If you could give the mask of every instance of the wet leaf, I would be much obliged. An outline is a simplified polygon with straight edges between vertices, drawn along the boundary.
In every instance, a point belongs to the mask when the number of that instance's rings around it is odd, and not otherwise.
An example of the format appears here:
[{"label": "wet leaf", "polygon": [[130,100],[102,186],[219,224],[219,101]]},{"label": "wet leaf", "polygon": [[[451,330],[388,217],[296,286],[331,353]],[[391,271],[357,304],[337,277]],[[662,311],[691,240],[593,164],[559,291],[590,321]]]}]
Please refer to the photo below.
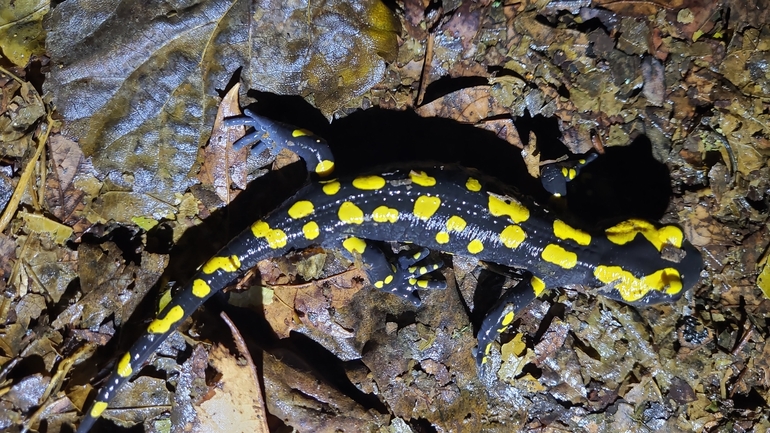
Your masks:
[{"label": "wet leaf", "polygon": [[32,139],[32,132],[30,128],[35,122],[45,114],[45,109],[33,86],[25,81],[18,86],[14,85],[17,81],[10,80],[4,88],[4,109],[0,116],[0,152],[11,157],[22,157],[36,147]]},{"label": "wet leaf", "polygon": [[26,229],[35,233],[46,233],[58,244],[63,245],[68,238],[72,235],[73,231],[70,227],[63,225],[44,217],[44,216],[27,213],[22,211],[20,215],[26,224]]},{"label": "wet leaf", "polygon": [[29,61],[33,55],[43,55],[45,51],[44,43],[45,39],[42,22],[45,15],[49,12],[50,2],[46,0],[1,0],[0,5],[0,47],[2,47],[2,54],[7,57],[10,61],[18,66],[24,67]]},{"label": "wet leaf", "polygon": [[298,370],[278,361],[274,356],[266,355],[263,360],[265,392],[268,411],[299,431],[364,431],[387,425],[388,416],[367,409],[309,372]]},{"label": "wet leaf", "polygon": [[41,402],[40,400],[44,393],[50,379],[40,374],[34,374],[23,379],[9,388],[7,396],[6,394],[3,399],[12,404],[23,411],[26,411],[33,407],[38,406]]},{"label": "wet leaf", "polygon": [[53,321],[52,326],[57,329],[77,322],[80,328],[93,328],[102,324],[107,317],[114,315],[114,320],[117,325],[124,323],[159,277],[167,263],[167,256],[143,252],[142,256],[141,267],[131,263],[126,264],[121,252],[113,243],[107,243],[99,245],[81,244],[78,250],[78,268],[81,286],[85,296],[78,302],[68,307]]},{"label": "wet leaf", "polygon": [[125,385],[102,416],[120,426],[125,427],[130,427],[168,411],[171,406],[171,397],[164,380],[143,376],[141,376]]},{"label": "wet leaf", "polygon": [[[377,0],[358,2],[331,1],[318,3],[261,1],[254,4],[246,0],[208,0],[184,6],[161,2],[129,2],[84,0],[62,3],[52,13],[47,47],[53,62],[45,89],[54,92],[54,102],[64,119],[64,134],[77,140],[99,175],[136,194],[149,194],[162,201],[172,202],[174,193],[181,193],[196,182],[190,175],[198,150],[207,142],[219,103],[217,89],[224,88],[239,67],[247,88],[302,95],[312,99],[329,116],[351,98],[371,88],[384,74],[383,58],[394,59],[398,24],[390,11]],[[146,215],[139,203],[127,197],[124,207],[129,215]]]}]

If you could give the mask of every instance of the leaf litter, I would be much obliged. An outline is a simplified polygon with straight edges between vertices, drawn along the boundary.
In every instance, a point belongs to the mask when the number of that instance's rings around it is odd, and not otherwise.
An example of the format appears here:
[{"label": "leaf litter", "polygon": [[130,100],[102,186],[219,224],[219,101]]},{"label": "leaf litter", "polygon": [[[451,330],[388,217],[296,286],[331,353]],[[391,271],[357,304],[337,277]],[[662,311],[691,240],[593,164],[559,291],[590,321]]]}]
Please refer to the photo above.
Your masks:
[{"label": "leaf litter", "polygon": [[[50,12],[46,41],[51,61],[44,85],[52,95],[62,126],[45,118],[51,107],[35,93],[32,60],[0,74],[1,191],[24,186],[16,196],[0,194],[4,207],[13,209],[0,238],[2,281],[0,358],[9,392],[4,395],[0,429],[26,427],[55,432],[76,421],[95,377],[120,351],[111,337],[118,326],[150,318],[152,307],[138,320],[129,317],[167,268],[169,249],[162,242],[175,242],[244,188],[244,181],[229,182],[226,166],[209,177],[219,191],[219,200],[201,201],[199,167],[220,162],[221,155],[203,154],[226,82],[241,67],[242,102],[249,88],[304,96],[326,116],[340,118],[366,107],[406,110],[475,125],[520,148],[535,142],[535,153],[548,141],[520,130],[520,117],[549,118],[570,153],[621,148],[640,135],[647,137],[652,155],[667,166],[674,195],[664,220],[681,223],[689,239],[703,251],[706,264],[701,285],[677,303],[637,310],[568,289],[532,305],[504,343],[497,380],[480,383],[470,354],[475,342],[466,307],[480,301],[461,297],[456,289],[427,294],[424,308],[416,311],[388,296],[360,288],[360,275],[340,273],[347,265],[325,255],[319,272],[314,253],[260,264],[260,287],[249,290],[251,307],[274,320],[271,325],[281,337],[303,332],[337,358],[351,388],[285,348],[265,352],[261,361],[268,410],[281,422],[302,430],[376,430],[423,427],[456,431],[551,430],[595,431],[767,429],[766,410],[770,389],[767,326],[770,286],[767,233],[770,181],[766,59],[770,44],[765,10],[751,3],[675,2],[663,7],[653,2],[445,2],[441,4],[408,0],[394,13],[375,2],[339,3],[201,2],[183,10],[84,2],[62,3]],[[127,426],[170,409],[166,381],[142,375],[121,393],[135,409],[118,409],[120,423]],[[156,357],[153,376],[184,369],[178,348]],[[359,51],[346,73],[335,78],[330,61],[345,62],[346,51],[333,52],[337,44]],[[459,285],[474,287],[481,274],[474,264],[466,274],[455,265]],[[81,348],[107,345],[94,362]],[[193,344],[199,334],[193,327],[186,338]],[[94,19],[76,21],[76,10]],[[255,285],[253,272],[240,285]],[[145,425],[162,429],[164,418]],[[60,369],[70,378],[52,381]],[[264,42],[287,33],[277,45]]]}]

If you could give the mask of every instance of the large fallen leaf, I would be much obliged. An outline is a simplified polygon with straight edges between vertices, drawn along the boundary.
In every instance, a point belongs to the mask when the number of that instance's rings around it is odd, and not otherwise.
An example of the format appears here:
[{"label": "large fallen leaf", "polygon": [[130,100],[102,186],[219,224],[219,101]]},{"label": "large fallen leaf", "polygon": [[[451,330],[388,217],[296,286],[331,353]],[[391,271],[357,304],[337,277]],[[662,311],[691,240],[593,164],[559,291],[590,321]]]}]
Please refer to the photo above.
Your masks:
[{"label": "large fallen leaf", "polygon": [[348,100],[372,87],[384,73],[383,57],[395,58],[398,24],[390,10],[377,0],[358,2],[335,1],[205,0],[183,4],[155,1],[80,0],[62,3],[51,13],[47,47],[52,61],[46,89],[54,94],[54,102],[64,119],[63,132],[79,141],[86,156],[92,158],[95,170],[123,189],[150,194],[165,202],[197,181],[189,174],[195,167],[197,150],[207,142],[219,102],[218,89],[224,89],[239,68],[246,88],[309,97],[328,116]]}]

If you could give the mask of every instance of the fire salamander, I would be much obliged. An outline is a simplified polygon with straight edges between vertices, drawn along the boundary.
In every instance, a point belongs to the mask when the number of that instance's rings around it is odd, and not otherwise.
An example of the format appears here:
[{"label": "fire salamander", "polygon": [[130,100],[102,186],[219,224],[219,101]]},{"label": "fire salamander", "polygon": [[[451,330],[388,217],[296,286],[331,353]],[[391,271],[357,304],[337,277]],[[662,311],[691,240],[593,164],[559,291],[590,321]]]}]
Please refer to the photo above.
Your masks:
[{"label": "fire salamander", "polygon": [[[638,219],[627,220],[598,234],[578,230],[528,199],[514,195],[472,171],[435,166],[364,175],[348,179],[328,179],[335,165],[325,142],[307,131],[293,129],[246,112],[249,117],[229,119],[227,124],[252,126],[256,130],[237,142],[236,146],[258,143],[254,151],[289,149],[301,154],[310,171],[325,180],[314,181],[272,213],[254,223],[209,260],[147,327],[147,331],[119,361],[116,369],[99,393],[76,431],[86,433],[119,390],[179,324],[213,294],[261,260],[282,255],[291,250],[316,245],[341,251],[349,257],[360,258],[373,286],[420,304],[414,290],[436,286],[424,276],[441,265],[426,260],[428,248],[527,271],[528,278],[506,293],[481,324],[475,358],[481,372],[487,362],[493,342],[513,321],[515,316],[546,288],[578,284],[602,289],[601,295],[637,306],[675,300],[698,281],[703,259],[677,226],[660,226]],[[427,248],[390,264],[384,254],[367,241],[389,241],[412,243]]]}]

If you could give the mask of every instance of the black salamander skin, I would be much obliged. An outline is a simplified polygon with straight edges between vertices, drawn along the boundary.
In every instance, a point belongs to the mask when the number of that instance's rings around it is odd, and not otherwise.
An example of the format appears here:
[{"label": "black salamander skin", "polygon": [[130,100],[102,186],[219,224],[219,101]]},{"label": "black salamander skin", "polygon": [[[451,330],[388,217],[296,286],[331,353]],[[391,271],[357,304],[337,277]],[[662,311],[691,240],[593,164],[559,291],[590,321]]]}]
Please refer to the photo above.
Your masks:
[{"label": "black salamander skin", "polygon": [[[147,331],[120,360],[78,428],[79,433],[87,432],[122,386],[179,324],[207,299],[261,260],[282,255],[291,250],[316,245],[340,250],[351,257],[361,257],[373,287],[404,297],[419,305],[413,290],[429,286],[422,276],[437,268],[436,263],[420,265],[426,255],[424,251],[399,266],[388,265],[381,252],[366,241],[409,242],[430,249],[528,271],[530,277],[503,297],[484,320],[478,336],[479,344],[475,357],[480,369],[486,364],[494,341],[513,321],[515,316],[544,289],[576,284],[602,289],[601,295],[635,305],[674,301],[698,281],[702,265],[701,255],[684,237],[682,230],[675,226],[659,226],[643,220],[627,220],[599,234],[590,234],[569,226],[541,206],[510,194],[476,172],[439,166],[394,170],[346,179],[321,180],[310,184],[266,217],[255,222],[208,261],[172,300],[149,326]],[[252,141],[272,141],[274,147],[298,148],[292,142],[303,141],[302,150],[326,145],[307,131],[286,129],[274,123],[266,123],[274,130],[252,133]],[[306,164],[321,177],[334,169],[330,154],[327,149],[305,153]],[[679,249],[678,261],[667,261],[661,253],[664,247]],[[247,124],[259,130],[260,118],[250,113],[249,120],[230,124]]]}]

